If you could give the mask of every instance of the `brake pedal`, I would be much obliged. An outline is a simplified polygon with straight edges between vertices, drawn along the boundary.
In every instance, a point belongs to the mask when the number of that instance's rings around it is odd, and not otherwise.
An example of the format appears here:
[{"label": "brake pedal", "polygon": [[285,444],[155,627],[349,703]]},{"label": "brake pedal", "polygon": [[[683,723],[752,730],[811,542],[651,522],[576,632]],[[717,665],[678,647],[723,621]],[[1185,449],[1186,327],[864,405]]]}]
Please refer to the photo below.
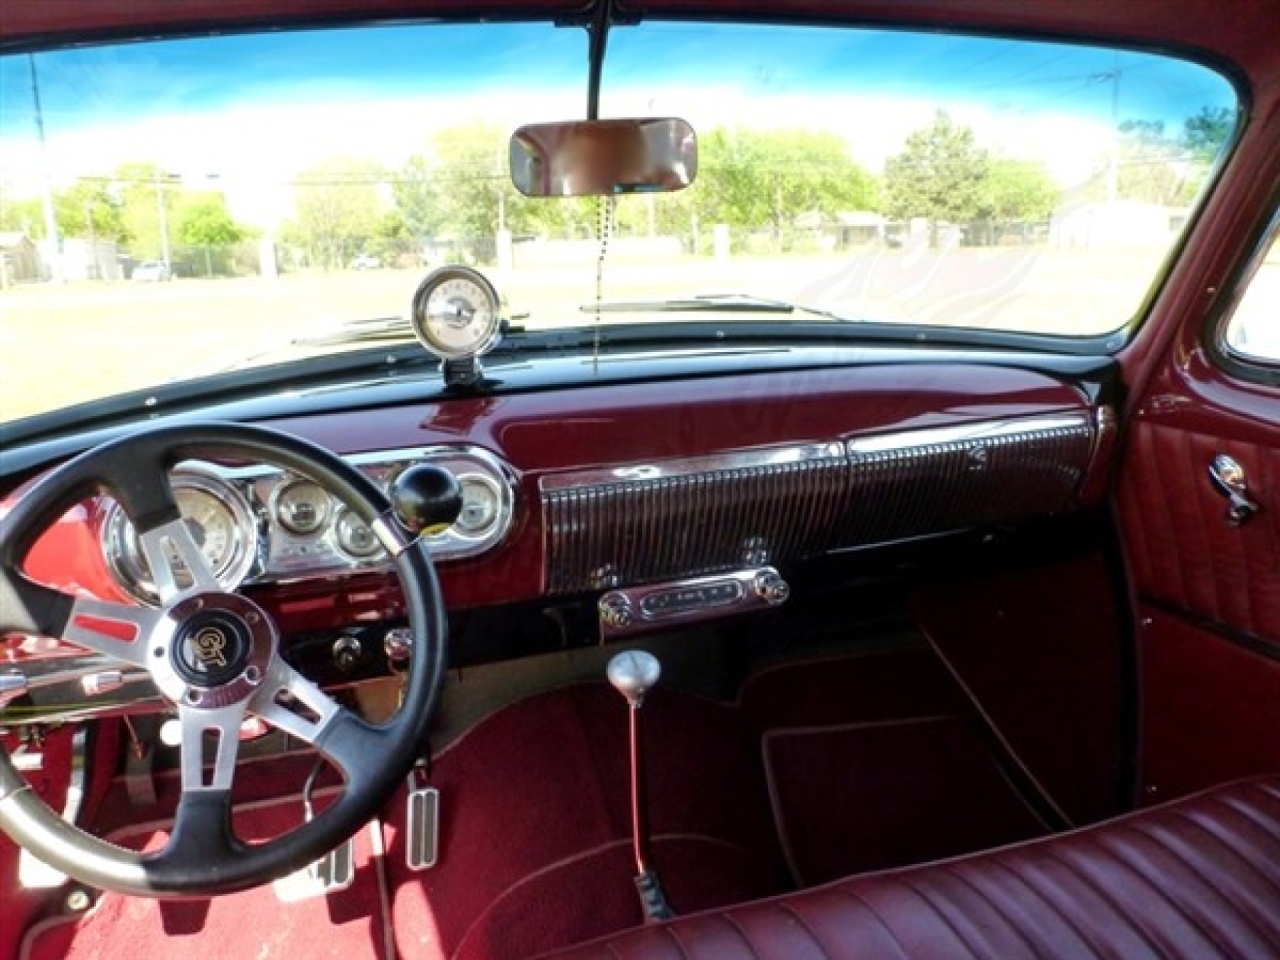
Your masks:
[{"label": "brake pedal", "polygon": [[343,843],[320,859],[285,877],[275,881],[273,885],[279,900],[287,904],[343,891],[352,885],[355,877],[354,836]]}]

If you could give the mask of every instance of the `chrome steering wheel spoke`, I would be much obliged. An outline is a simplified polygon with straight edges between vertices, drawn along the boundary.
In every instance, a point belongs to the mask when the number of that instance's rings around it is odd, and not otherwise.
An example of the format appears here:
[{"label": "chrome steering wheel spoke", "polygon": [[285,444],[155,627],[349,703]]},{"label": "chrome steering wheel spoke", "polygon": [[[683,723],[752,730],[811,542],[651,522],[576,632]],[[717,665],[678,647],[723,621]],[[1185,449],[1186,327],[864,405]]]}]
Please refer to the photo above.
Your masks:
[{"label": "chrome steering wheel spoke", "polygon": [[62,634],[61,639],[86,649],[141,668],[148,668],[151,637],[164,615],[161,611],[86,597],[77,597],[74,602]]},{"label": "chrome steering wheel spoke", "polygon": [[139,534],[141,548],[152,574],[153,581],[162,603],[171,604],[193,594],[222,592],[223,588],[210,568],[200,548],[196,543],[186,522],[181,519],[169,521]]},{"label": "chrome steering wheel spoke", "polygon": [[179,705],[179,720],[181,727],[180,756],[182,792],[229,791],[232,785],[239,748],[239,737],[241,724],[245,716],[244,703],[235,703],[228,706],[206,709],[185,705]]},{"label": "chrome steering wheel spoke", "polygon": [[[323,751],[323,738],[334,721],[346,711],[319,687],[278,656],[272,666],[265,682],[249,702],[249,711],[289,734]],[[341,759],[335,756],[334,760],[342,766]]]}]

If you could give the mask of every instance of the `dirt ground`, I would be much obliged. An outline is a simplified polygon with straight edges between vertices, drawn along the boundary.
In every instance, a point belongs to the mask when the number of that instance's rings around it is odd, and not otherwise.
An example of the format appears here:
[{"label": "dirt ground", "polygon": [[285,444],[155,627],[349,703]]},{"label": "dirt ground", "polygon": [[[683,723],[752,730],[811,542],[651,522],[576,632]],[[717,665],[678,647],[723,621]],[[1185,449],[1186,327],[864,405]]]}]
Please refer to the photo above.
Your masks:
[{"label": "dirt ground", "polygon": [[[227,367],[258,355],[274,355],[296,338],[331,329],[350,319],[405,315],[421,273],[384,269],[228,279],[179,279],[169,283],[28,284],[0,292],[0,422],[75,403]],[[743,293],[817,306],[847,317],[1094,334],[1116,329],[1136,308],[1154,269],[1149,257],[1012,247],[986,250],[871,250],[841,254],[716,260],[690,257],[605,263],[603,294],[607,301],[707,294]],[[594,317],[578,308],[595,300],[596,261],[574,265],[485,271],[504,295],[506,310],[531,327],[585,325]],[[707,315],[663,314],[664,321]],[[614,319],[639,320],[642,314],[613,315]]]}]

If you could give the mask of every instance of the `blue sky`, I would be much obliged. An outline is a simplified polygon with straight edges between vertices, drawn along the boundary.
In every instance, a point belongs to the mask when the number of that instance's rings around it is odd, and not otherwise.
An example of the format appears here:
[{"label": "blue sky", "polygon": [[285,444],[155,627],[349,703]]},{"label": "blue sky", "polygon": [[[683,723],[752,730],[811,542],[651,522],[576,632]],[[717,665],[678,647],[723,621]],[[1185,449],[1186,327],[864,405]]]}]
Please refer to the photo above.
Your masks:
[{"label": "blue sky", "polygon": [[[583,29],[527,24],[389,26],[121,44],[36,55],[48,147],[37,146],[28,56],[0,58],[0,189],[16,197],[37,196],[45,177],[57,187],[109,175],[126,162],[152,163],[196,189],[219,188],[239,219],[270,229],[290,214],[295,177],[324,160],[366,158],[394,170],[412,155],[429,152],[437,131],[478,120],[511,129],[520,124],[585,116],[587,39]],[[877,173],[910,133],[927,125],[942,107],[996,154],[1043,164],[1064,189],[1094,177],[1113,140],[1113,95],[1116,119],[1158,119],[1176,136],[1184,119],[1206,106],[1233,106],[1235,97],[1226,81],[1204,67],[1145,54],[949,35],[805,27],[651,22],[612,31],[602,93],[601,116],[675,115],[699,129],[739,126],[823,130],[845,139],[856,162]]]},{"label": "blue sky", "polygon": [[[983,100],[1003,109],[1076,108],[1104,119],[1110,117],[1113,73],[1119,70],[1119,119],[1155,118],[1175,125],[1202,105],[1231,103],[1227,83],[1206,69],[1143,54],[1034,43],[1020,44],[951,35],[729,25],[652,23],[612,32],[605,81],[606,99],[611,84],[629,88],[714,83],[764,95],[798,94],[837,87],[873,95],[930,96],[942,89],[954,98]],[[219,110],[257,97],[318,102],[355,99],[374,93],[449,95],[478,90],[573,88],[585,99],[586,38],[582,29],[558,29],[546,24],[488,25],[324,31],[124,45],[59,52],[37,58],[45,116],[49,127],[83,124],[105,110],[136,118],[154,112]],[[30,77],[25,56],[0,64],[0,91],[6,135],[31,119]],[[233,66],[234,89],[227,81],[228,62]]]}]

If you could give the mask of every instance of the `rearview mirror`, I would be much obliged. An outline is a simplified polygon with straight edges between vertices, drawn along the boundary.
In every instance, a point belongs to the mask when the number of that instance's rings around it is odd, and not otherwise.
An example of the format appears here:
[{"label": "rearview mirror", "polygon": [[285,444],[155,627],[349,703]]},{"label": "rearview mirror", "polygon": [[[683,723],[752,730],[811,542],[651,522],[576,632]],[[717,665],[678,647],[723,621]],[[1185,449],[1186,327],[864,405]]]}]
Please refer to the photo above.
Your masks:
[{"label": "rearview mirror", "polygon": [[696,134],[687,122],[672,118],[651,118],[561,122],[521,126],[510,138],[510,166],[512,181],[522,194],[533,197],[610,195],[643,192],[670,192],[685,188],[695,179],[697,168]]}]

